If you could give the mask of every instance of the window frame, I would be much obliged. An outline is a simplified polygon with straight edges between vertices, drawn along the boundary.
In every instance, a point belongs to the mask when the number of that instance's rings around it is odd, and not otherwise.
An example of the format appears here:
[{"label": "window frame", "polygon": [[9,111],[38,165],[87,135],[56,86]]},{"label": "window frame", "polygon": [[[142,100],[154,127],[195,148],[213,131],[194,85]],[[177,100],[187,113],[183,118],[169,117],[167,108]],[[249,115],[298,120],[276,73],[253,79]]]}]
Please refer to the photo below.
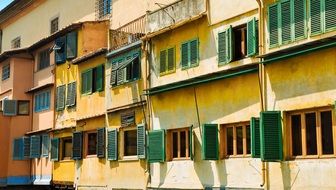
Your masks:
[{"label": "window frame", "polygon": [[[84,145],[84,152],[85,158],[98,157],[97,153],[98,147],[97,148],[98,144],[98,135],[97,130],[90,130],[92,131],[87,131],[85,132]],[[95,148],[96,152],[95,154],[89,154],[89,135],[91,134],[96,134],[96,144]]]},{"label": "window frame", "polygon": [[21,47],[21,36],[17,36],[19,37],[15,37],[15,38],[11,40],[11,47],[12,49],[16,49]]},{"label": "window frame", "polygon": [[[51,66],[50,57],[49,49],[45,49],[38,52],[38,58],[37,71],[40,71],[45,69]],[[41,58],[43,53],[46,53],[48,56],[47,55],[48,59],[48,65],[43,65],[45,66],[41,67]]]},{"label": "window frame", "polygon": [[[17,115],[25,116],[30,115],[30,101],[28,100],[18,100],[17,107],[18,105],[17,110]],[[20,113],[20,108],[19,110],[20,106],[21,103],[28,103],[28,112],[26,113],[21,114],[23,113]]]},{"label": "window frame", "polygon": [[[176,46],[169,46],[165,49],[163,49],[159,51],[159,62],[158,60],[159,66],[159,72],[160,76],[163,76],[177,72],[176,71]],[[168,67],[168,50],[171,50],[169,49],[173,49],[174,53],[173,58],[174,66],[172,70],[169,70]],[[166,58],[165,62],[166,70],[163,72],[161,72],[161,63],[160,65],[161,61],[161,52],[162,52],[165,51],[166,53]]]},{"label": "window frame", "polygon": [[[138,155],[137,157],[137,153],[136,153],[133,155],[125,155],[126,148],[125,150],[126,142],[126,137],[125,139],[126,132],[130,131],[134,131],[137,135],[137,130],[136,125],[132,125],[131,127],[126,127],[121,129],[122,133],[118,133],[120,134],[122,138],[120,150],[120,155],[122,160],[139,160]],[[137,150],[137,138],[135,141],[136,148]]]},{"label": "window frame", "polygon": [[[11,68],[10,67],[10,63],[8,63],[2,66],[2,81],[5,81],[9,79],[10,77],[10,72]],[[6,70],[6,72],[3,71]]]},{"label": "window frame", "polygon": [[63,137],[65,138],[61,138],[61,144],[60,142],[61,146],[60,145],[61,149],[60,154],[61,152],[60,159],[61,161],[65,161],[63,160],[67,161],[72,159],[72,148],[70,149],[71,155],[70,157],[65,157],[65,141],[71,141],[71,145],[73,148],[73,141],[72,137]]},{"label": "window frame", "polygon": [[[190,150],[190,127],[184,127],[186,128],[172,129],[167,131],[167,142],[166,155],[167,161],[171,161],[188,160],[192,160],[191,157],[190,152],[189,148]],[[180,142],[181,140],[180,136],[181,132],[185,132],[186,137],[185,142],[186,143],[185,146],[186,147],[185,151],[185,157],[181,157],[181,146]],[[178,148],[177,152],[178,156],[176,157],[174,157],[174,153],[173,138],[173,133],[177,133],[177,144]]]},{"label": "window frame", "polygon": [[[58,30],[59,32],[59,16],[56,16],[50,19],[50,34],[53,34],[57,32]],[[57,19],[57,29],[53,31],[54,27],[53,29],[54,25],[53,26],[54,23],[52,22],[56,21]]]},{"label": "window frame", "polygon": [[[328,158],[332,158],[336,157],[336,130],[335,113],[333,108],[329,106],[325,106],[327,107],[322,107],[305,109],[286,112],[286,133],[288,137],[287,141],[286,146],[288,150],[287,154],[289,159],[311,159]],[[320,112],[331,111],[331,115],[332,127],[333,149],[334,154],[323,154],[322,151],[322,134],[321,119]],[[315,113],[316,119],[316,136],[317,150],[317,154],[315,155],[307,155],[306,134],[305,118],[304,115],[308,113]],[[293,116],[294,115],[300,115],[301,123],[301,141],[302,155],[294,156],[293,155],[292,133],[291,116]]]},{"label": "window frame", "polygon": [[[82,71],[80,77],[80,92],[81,96],[84,96],[93,94],[98,92],[104,92],[105,90],[105,65],[104,63],[96,66]],[[84,74],[86,74],[90,73],[91,71],[91,76],[89,74],[88,77],[91,77],[91,87],[91,91],[85,91],[84,93],[83,84],[84,86],[83,78]],[[102,89],[98,89],[97,86],[97,69],[98,67],[102,67]],[[75,82],[77,81],[72,81]]]}]

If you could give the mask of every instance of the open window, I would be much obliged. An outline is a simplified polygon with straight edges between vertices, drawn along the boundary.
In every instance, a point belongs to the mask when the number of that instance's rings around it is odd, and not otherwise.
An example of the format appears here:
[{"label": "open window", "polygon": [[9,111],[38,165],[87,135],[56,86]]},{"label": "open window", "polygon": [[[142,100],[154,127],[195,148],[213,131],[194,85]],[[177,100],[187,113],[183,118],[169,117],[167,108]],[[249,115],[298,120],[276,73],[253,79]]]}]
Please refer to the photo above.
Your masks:
[{"label": "open window", "polygon": [[72,148],[73,144],[72,143],[72,139],[71,137],[69,138],[63,138],[61,142],[62,152],[61,156],[61,160],[70,160],[72,157]]},{"label": "open window", "polygon": [[91,131],[87,133],[86,134],[86,156],[96,156],[97,154],[97,132],[95,131]]}]

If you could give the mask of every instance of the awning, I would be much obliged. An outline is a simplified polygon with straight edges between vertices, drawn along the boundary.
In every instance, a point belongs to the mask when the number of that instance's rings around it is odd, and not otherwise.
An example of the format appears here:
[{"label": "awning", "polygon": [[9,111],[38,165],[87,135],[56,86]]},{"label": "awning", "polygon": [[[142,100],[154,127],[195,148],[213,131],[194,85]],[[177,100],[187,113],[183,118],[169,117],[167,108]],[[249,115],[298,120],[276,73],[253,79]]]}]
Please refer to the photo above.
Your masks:
[{"label": "awning", "polygon": [[29,135],[38,133],[47,132],[51,131],[52,128],[46,128],[48,129],[44,129],[32,131],[26,133],[26,135]]}]

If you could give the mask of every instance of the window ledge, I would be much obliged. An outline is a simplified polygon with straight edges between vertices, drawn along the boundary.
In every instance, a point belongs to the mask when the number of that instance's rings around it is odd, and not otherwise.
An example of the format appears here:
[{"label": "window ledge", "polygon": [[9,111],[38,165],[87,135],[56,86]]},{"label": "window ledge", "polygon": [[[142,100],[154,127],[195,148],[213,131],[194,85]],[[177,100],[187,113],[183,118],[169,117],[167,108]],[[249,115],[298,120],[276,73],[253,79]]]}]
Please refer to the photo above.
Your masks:
[{"label": "window ledge", "polygon": [[138,156],[123,156],[121,160],[118,161],[122,162],[133,161],[138,161],[139,160]]},{"label": "window ledge", "polygon": [[64,160],[60,160],[57,162],[61,163],[72,162],[75,160],[70,159],[66,159]]},{"label": "window ledge", "polygon": [[113,91],[114,90],[118,88],[121,88],[126,86],[127,85],[132,85],[133,83],[137,83],[140,79],[141,81],[141,77],[137,79],[133,79],[126,82],[121,83],[123,84],[113,85],[111,87],[111,83],[110,86]]}]

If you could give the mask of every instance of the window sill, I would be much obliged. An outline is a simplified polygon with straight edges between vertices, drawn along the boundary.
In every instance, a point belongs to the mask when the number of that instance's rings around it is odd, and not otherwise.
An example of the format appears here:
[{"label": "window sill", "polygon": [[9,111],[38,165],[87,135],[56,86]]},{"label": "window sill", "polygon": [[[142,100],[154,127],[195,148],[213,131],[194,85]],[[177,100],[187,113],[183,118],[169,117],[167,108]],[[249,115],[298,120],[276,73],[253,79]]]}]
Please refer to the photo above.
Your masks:
[{"label": "window sill", "polygon": [[94,158],[98,158],[97,155],[88,155],[84,158],[87,159]]},{"label": "window sill", "polygon": [[188,157],[184,157],[186,158],[173,158],[173,159],[168,161],[168,162],[181,161],[194,161],[192,160]]},{"label": "window sill", "polygon": [[67,158],[59,161],[60,163],[73,162],[75,160],[69,159],[71,158],[67,159]]},{"label": "window sill", "polygon": [[113,90],[124,86],[125,85],[131,84],[136,82],[140,80],[142,78],[137,78],[139,79],[133,79],[126,82],[124,82],[120,84],[116,85],[112,85],[111,88]]},{"label": "window sill", "polygon": [[138,156],[123,156],[121,160],[118,161],[122,162],[133,161],[138,161],[139,160]]},{"label": "window sill", "polygon": [[224,159],[228,159],[241,158],[251,158],[251,155],[249,154],[245,154],[247,155],[234,155],[224,156],[223,160]]},{"label": "window sill", "polygon": [[175,68],[174,70],[164,72],[160,73],[159,77],[160,75],[160,77],[164,77],[164,76],[172,74],[176,72]]},{"label": "window sill", "polygon": [[200,66],[199,65],[199,63],[196,64],[184,67],[182,67],[182,71],[186,70]]},{"label": "window sill", "polygon": [[314,159],[323,159],[336,158],[336,155],[310,155],[306,156],[293,156],[286,160],[289,161],[301,160]]},{"label": "window sill", "polygon": [[49,63],[49,66],[39,69],[38,69],[34,72],[37,73],[41,71],[45,70],[53,66],[54,65],[50,65]]}]

